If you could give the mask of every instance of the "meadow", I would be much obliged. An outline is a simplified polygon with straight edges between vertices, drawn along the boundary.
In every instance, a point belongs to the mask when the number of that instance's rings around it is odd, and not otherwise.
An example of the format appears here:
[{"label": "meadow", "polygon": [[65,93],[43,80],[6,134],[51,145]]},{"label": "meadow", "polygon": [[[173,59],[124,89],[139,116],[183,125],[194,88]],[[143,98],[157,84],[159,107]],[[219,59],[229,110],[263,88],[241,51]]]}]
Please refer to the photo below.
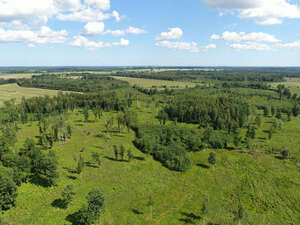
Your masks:
[{"label": "meadow", "polygon": [[21,101],[22,97],[28,98],[32,97],[48,95],[50,96],[54,96],[58,94],[58,91],[52,90],[41,89],[33,88],[26,88],[20,87],[16,84],[8,84],[4,85],[0,85],[0,107],[4,105],[4,102],[12,99],[16,99],[17,104],[18,103]]},{"label": "meadow", "polygon": [[[297,224],[299,213],[300,180],[298,168],[293,161],[276,159],[276,154],[266,154],[265,149],[257,149],[251,153],[242,151],[217,150],[217,164],[213,167],[209,166],[207,158],[212,149],[206,149],[200,152],[190,153],[193,160],[193,167],[185,173],[171,171],[164,167],[150,156],[140,152],[132,143],[135,137],[135,133],[124,128],[120,133],[112,131],[117,130],[116,123],[111,132],[106,133],[104,119],[96,120],[91,114],[89,122],[85,122],[81,111],[66,114],[67,122],[73,124],[73,137],[65,143],[56,143],[53,148],[59,160],[59,171],[60,177],[56,186],[47,188],[28,183],[22,184],[19,190],[16,206],[3,214],[3,221],[12,224],[36,225],[45,224],[53,225],[72,224],[72,216],[86,202],[85,198],[88,192],[95,187],[101,188],[106,194],[106,209],[104,215],[100,219],[99,224],[124,225],[133,224],[149,225],[159,224],[163,225],[176,224],[202,224],[202,205],[206,198],[209,200],[206,224],[233,224],[234,218],[234,212],[239,204],[236,199],[241,180],[245,185],[242,191],[243,195],[241,199],[245,210],[245,215],[241,224]],[[298,126],[300,117],[285,124],[282,129],[281,134],[276,134],[271,142],[278,147],[283,146],[293,149],[293,155],[299,156],[299,149],[300,131]],[[144,124],[160,124],[155,117],[155,105],[141,104],[133,106],[138,113],[138,122]],[[70,184],[74,185],[76,195],[70,206],[66,209],[61,209],[54,206],[55,200],[59,199],[63,188]],[[37,123],[35,122],[20,126],[16,148],[21,148],[27,137],[35,137],[39,135]],[[122,144],[133,152],[134,160],[130,162],[114,160],[113,146]],[[255,140],[256,144],[265,143],[269,144],[264,130],[268,129],[271,118],[265,118]],[[83,155],[86,165],[81,175],[75,174],[76,164],[73,158],[78,158],[81,153]],[[93,164],[91,155],[94,151],[100,153],[102,163],[99,168]],[[150,210],[148,204],[150,196],[153,200],[153,216],[150,220]],[[103,118],[111,116],[118,116],[116,112],[104,113]],[[177,126],[193,126],[178,122]],[[285,139],[287,135],[291,135],[289,139]]]},{"label": "meadow", "polygon": [[132,86],[135,85],[139,87],[148,88],[156,88],[161,89],[166,87],[171,88],[189,88],[197,86],[195,85],[197,84],[192,82],[176,81],[159,80],[149,79],[138,78],[120,77],[114,76],[114,78],[129,82]]}]

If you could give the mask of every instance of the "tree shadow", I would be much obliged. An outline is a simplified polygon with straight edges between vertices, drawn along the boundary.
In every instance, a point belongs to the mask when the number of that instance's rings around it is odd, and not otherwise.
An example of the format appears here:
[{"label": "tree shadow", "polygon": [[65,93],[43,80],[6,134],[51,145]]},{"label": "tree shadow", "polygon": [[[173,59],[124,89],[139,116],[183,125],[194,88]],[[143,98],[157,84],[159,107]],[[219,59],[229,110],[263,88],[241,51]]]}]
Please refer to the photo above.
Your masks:
[{"label": "tree shadow", "polygon": [[47,179],[44,179],[38,176],[33,176],[32,178],[31,176],[30,183],[34,184],[38,186],[45,187],[50,187],[51,185]]},{"label": "tree shadow", "polygon": [[179,221],[184,223],[185,224],[195,224],[195,223],[192,219],[188,218],[180,218]]},{"label": "tree shadow", "polygon": [[77,178],[76,176],[67,176],[67,178],[74,180],[78,179]]},{"label": "tree shadow", "polygon": [[145,214],[137,209],[133,209],[131,210],[134,214],[139,215]]},{"label": "tree shadow", "polygon": [[95,168],[99,168],[99,166],[94,164],[90,162],[85,162],[85,165],[88,167]]},{"label": "tree shadow", "polygon": [[61,199],[55,199],[51,204],[52,206],[56,208],[65,209],[66,207],[66,206],[65,202]]},{"label": "tree shadow", "polygon": [[133,156],[133,159],[141,161],[145,161],[145,158],[143,157],[137,156]]},{"label": "tree shadow", "polygon": [[119,162],[127,162],[127,160],[122,160],[118,159],[118,160],[114,158],[108,156],[104,156],[104,158],[112,161]]},{"label": "tree shadow", "polygon": [[195,220],[200,220],[201,218],[201,216],[198,216],[193,213],[191,213],[181,212],[182,215],[188,218]]},{"label": "tree shadow", "polygon": [[209,169],[210,167],[208,165],[200,163],[199,163],[196,165],[205,169]]},{"label": "tree shadow", "polygon": [[67,167],[63,167],[63,169],[64,169],[68,172],[72,174],[76,174],[77,173],[75,169],[72,169]]},{"label": "tree shadow", "polygon": [[72,225],[79,225],[79,219],[80,211],[78,211],[74,213],[67,216],[66,219],[68,222],[72,223]]}]

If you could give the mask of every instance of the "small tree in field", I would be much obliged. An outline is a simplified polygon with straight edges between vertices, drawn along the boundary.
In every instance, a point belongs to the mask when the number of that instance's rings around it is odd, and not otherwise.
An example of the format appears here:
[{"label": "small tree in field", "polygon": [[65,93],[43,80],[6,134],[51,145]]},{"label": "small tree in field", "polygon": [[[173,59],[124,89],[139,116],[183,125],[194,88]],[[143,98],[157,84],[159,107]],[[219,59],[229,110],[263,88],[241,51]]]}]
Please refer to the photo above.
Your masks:
[{"label": "small tree in field", "polygon": [[125,152],[126,150],[124,146],[122,144],[120,148],[120,154],[122,162],[124,159]]},{"label": "small tree in field", "polygon": [[241,220],[242,220],[244,215],[244,211],[242,206],[243,205],[239,204],[238,209],[235,214],[236,214],[235,217],[237,221],[238,219],[238,225],[241,225]]},{"label": "small tree in field", "polygon": [[281,155],[283,159],[287,159],[288,158],[290,154],[288,150],[283,150],[281,153]]},{"label": "small tree in field", "polygon": [[66,208],[67,208],[69,204],[70,204],[73,199],[73,197],[75,194],[73,191],[73,186],[71,185],[69,185],[65,187],[63,191],[61,196],[62,196],[63,207]]},{"label": "small tree in field", "polygon": [[150,220],[152,220],[153,214],[152,216],[153,212],[153,208],[154,202],[153,201],[152,194],[150,197],[147,205],[149,206],[150,212]]},{"label": "small tree in field", "polygon": [[128,158],[128,162],[130,162],[132,160],[133,156],[131,149],[128,149],[127,154]]},{"label": "small tree in field", "polygon": [[209,156],[208,160],[209,164],[211,164],[213,167],[216,163],[216,153],[212,152],[209,154]]},{"label": "small tree in field", "polygon": [[80,174],[82,173],[84,166],[84,159],[80,153],[79,159],[77,163],[77,173]]},{"label": "small tree in field", "polygon": [[117,146],[115,144],[113,147],[114,150],[115,160],[118,160],[119,151]]},{"label": "small tree in field", "polygon": [[208,199],[206,198],[203,203],[202,206],[201,210],[203,219],[203,225],[205,225],[206,218],[208,213]]},{"label": "small tree in field", "polygon": [[92,158],[95,163],[99,166],[101,165],[100,154],[97,152],[93,152],[92,154]]}]

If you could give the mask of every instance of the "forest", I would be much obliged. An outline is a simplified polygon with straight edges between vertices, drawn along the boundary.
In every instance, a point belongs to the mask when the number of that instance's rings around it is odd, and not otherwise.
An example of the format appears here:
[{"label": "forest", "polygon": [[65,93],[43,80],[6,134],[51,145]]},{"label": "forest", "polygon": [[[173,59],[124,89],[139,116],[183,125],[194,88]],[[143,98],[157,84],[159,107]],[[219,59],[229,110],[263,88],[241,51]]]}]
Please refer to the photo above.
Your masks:
[{"label": "forest", "polygon": [[[76,225],[113,224],[263,224],[298,224],[300,211],[300,181],[299,176],[300,150],[300,116],[300,95],[290,87],[287,78],[298,76],[298,69],[293,70],[270,68],[214,68],[207,71],[196,68],[142,68],[49,68],[35,69],[33,77],[0,81],[0,85],[14,83],[25,88],[39,88],[61,91],[55,96],[23,97],[19,103],[13,99],[6,101],[0,109],[0,224],[72,224]],[[160,80],[163,86],[163,80],[188,80],[195,83],[195,87],[175,89],[167,86],[163,88],[145,88],[114,78],[118,76]],[[2,70],[6,73],[20,73],[21,69]],[[26,68],[23,73],[32,72],[32,68]]]}]

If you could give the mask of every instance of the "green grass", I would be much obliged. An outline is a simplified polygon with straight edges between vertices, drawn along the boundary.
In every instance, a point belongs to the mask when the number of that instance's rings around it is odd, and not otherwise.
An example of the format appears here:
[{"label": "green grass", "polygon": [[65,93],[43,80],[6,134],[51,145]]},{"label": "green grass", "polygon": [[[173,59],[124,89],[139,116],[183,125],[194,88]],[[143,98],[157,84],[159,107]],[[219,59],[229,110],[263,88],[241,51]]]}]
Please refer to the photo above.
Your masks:
[{"label": "green grass", "polygon": [[276,87],[280,84],[286,85],[284,86],[290,89],[292,93],[294,93],[298,94],[299,97],[300,93],[300,78],[285,78],[286,81],[285,82],[271,83],[272,87]]},{"label": "green grass", "polygon": [[118,77],[114,76],[114,78],[122,80],[129,82],[130,85],[134,85],[145,88],[154,88],[152,87],[162,88],[162,86],[166,86],[169,88],[178,88],[195,87],[196,85],[195,83],[189,82],[172,81],[162,80],[147,79],[141,78],[136,78],[122,77]]},{"label": "green grass", "polygon": [[[188,214],[192,213],[201,217],[202,203],[207,196],[209,201],[207,222],[219,224],[238,224],[234,220],[233,211],[237,209],[239,198],[245,210],[245,216],[241,224],[270,224],[274,225],[291,224],[298,224],[299,220],[300,200],[300,184],[299,169],[293,161],[276,159],[273,155],[258,151],[251,154],[241,153],[234,151],[217,150],[217,165],[213,168],[204,168],[208,165],[207,160],[210,150],[206,150],[191,154],[193,161],[193,167],[185,173],[174,172],[167,169],[147,155],[143,154],[133,146],[132,142],[135,137],[133,132],[123,129],[122,134],[110,133],[106,138],[97,136],[105,131],[103,119],[99,121],[92,121],[84,124],[82,114],[78,112],[69,113],[67,121],[73,125],[73,138],[65,143],[56,143],[53,149],[58,156],[60,177],[56,186],[49,188],[40,187],[30,183],[24,184],[19,188],[19,194],[16,207],[4,213],[3,220],[12,224],[39,225],[72,224],[66,220],[67,216],[75,212],[86,202],[85,198],[88,192],[95,187],[103,189],[106,195],[106,212],[101,218],[101,224],[128,225],[173,225],[188,224]],[[283,126],[282,135],[276,134],[271,142],[275,144],[288,145],[298,150],[293,153],[299,158],[299,146],[300,134],[298,126],[300,118],[296,118]],[[78,157],[82,148],[86,148],[83,155],[86,162],[91,161],[91,152],[100,152],[103,165],[99,168],[85,167],[82,176],[69,172],[76,167],[74,156]],[[68,209],[57,209],[50,204],[59,197],[64,187],[69,184],[74,184],[76,196]],[[130,163],[113,161],[109,158],[114,156],[112,146],[122,144],[132,150],[135,157],[141,157],[146,160],[134,160]],[[18,135],[17,149],[21,147],[28,136],[33,137],[38,135],[37,123],[21,125]],[[137,109],[139,123],[158,123],[153,112],[154,106],[149,108],[141,103]],[[271,118],[267,118],[258,132],[256,142],[266,142],[264,130],[268,128],[268,123]],[[153,220],[150,222],[148,202],[150,195],[153,196],[154,203],[153,210]],[[105,113],[105,116],[116,116],[116,113]],[[202,224],[202,220],[194,220],[195,224]],[[291,138],[286,140],[285,131],[287,135],[292,134]],[[179,123],[178,126],[187,126]],[[295,140],[290,144],[291,139]],[[243,183],[243,188],[239,187]]]},{"label": "green grass", "polygon": [[0,79],[19,79],[26,78],[30,78],[34,75],[35,75],[37,74],[28,73],[12,74],[1,74],[0,72]]},{"label": "green grass", "polygon": [[26,88],[20,87],[16,84],[8,84],[6,85],[0,85],[0,107],[3,106],[4,102],[12,99],[16,99],[17,102],[20,102],[23,96],[26,98],[30,98],[31,97],[48,95],[51,96],[57,95],[58,91],[52,90],[41,89],[31,88]]}]

